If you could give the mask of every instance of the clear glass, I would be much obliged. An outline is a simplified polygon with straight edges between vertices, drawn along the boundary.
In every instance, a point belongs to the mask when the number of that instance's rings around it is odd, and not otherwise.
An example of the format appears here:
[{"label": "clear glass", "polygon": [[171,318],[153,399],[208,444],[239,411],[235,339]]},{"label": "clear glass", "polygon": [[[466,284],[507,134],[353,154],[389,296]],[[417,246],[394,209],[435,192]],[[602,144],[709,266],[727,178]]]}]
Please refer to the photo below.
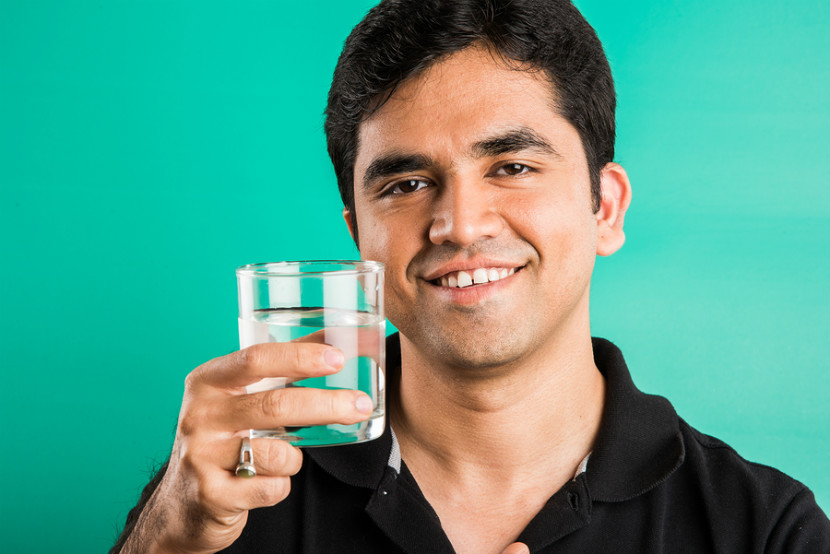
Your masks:
[{"label": "clear glass", "polygon": [[383,308],[383,290],[384,268],[381,263],[370,261],[321,260],[317,261],[293,261],[251,264],[237,268],[240,348],[267,342],[287,342],[299,339],[329,344],[343,351],[346,358],[345,367],[335,375],[311,378],[289,383],[283,378],[264,379],[247,387],[249,393],[284,387],[308,387],[326,389],[355,389],[367,393],[373,401],[374,409],[368,420],[355,425],[333,425],[250,430],[251,437],[277,438],[289,441],[298,446],[323,446],[363,442],[379,437],[384,430],[385,396],[384,368],[385,364],[385,320]]}]

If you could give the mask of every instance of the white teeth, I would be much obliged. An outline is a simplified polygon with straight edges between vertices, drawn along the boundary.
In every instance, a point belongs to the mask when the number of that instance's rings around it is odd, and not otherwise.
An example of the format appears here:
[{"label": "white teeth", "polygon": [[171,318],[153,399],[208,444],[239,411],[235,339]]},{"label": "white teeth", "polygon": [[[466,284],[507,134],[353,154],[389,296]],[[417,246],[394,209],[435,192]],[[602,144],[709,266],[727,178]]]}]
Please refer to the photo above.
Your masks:
[{"label": "white teeth", "polygon": [[473,280],[469,274],[465,271],[459,271],[457,278],[457,287],[461,288],[469,286],[473,284]]},{"label": "white teeth", "polygon": [[474,284],[483,284],[500,280],[512,275],[516,272],[515,268],[479,268],[469,271],[460,271],[445,275],[439,278],[438,281],[442,287],[457,288],[462,288],[470,286]]}]

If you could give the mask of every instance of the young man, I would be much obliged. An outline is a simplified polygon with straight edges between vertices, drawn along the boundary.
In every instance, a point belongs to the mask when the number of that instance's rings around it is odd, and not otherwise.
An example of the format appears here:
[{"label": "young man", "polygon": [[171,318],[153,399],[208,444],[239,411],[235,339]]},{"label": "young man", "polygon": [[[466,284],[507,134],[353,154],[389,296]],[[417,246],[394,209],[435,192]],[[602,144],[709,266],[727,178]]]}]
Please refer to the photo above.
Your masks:
[{"label": "young man", "polygon": [[189,375],[170,464],[149,484],[114,550],[124,552],[440,552],[512,554],[538,552],[830,552],[830,524],[805,487],[773,469],[746,462],[724,444],[687,426],[664,399],[635,390],[620,352],[607,341],[590,338],[589,289],[595,255],[610,255],[624,243],[623,221],[632,193],[627,177],[613,159],[615,97],[608,64],[593,30],[569,2],[549,0],[414,1],[384,2],[369,13],[348,39],[334,76],[327,114],[329,146],[345,205],[344,216],[364,258],[386,263],[386,312],[401,334],[390,339],[388,367],[389,431],[378,440],[359,445],[301,451],[282,441],[253,440],[257,477],[247,480],[234,476],[242,435],[249,428],[359,421],[367,416],[361,393],[293,388],[246,396],[243,386],[269,376],[300,378],[338,371],[343,354],[322,344],[262,344],[209,362]]}]

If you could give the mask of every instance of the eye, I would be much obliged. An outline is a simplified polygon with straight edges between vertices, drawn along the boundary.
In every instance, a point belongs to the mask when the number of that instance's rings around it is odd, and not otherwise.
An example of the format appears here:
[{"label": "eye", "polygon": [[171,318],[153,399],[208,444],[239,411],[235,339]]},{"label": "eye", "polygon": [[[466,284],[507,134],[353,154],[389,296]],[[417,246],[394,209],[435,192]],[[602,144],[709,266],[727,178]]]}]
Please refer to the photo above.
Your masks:
[{"label": "eye", "polygon": [[387,191],[387,194],[408,194],[420,190],[429,186],[429,182],[422,179],[409,179],[397,182],[390,186]]},{"label": "eye", "polygon": [[502,166],[497,169],[496,174],[499,175],[503,175],[514,176],[523,174],[528,172],[532,170],[529,166],[519,163],[511,163]]}]

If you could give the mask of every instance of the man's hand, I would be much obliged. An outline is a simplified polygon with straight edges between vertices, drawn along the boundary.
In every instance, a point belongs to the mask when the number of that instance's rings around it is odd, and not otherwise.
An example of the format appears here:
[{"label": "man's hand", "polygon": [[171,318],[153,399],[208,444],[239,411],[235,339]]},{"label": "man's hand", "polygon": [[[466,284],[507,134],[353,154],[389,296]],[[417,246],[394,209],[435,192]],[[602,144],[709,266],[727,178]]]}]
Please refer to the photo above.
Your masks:
[{"label": "man's hand", "polygon": [[250,509],[273,505],[283,500],[289,493],[291,476],[299,471],[302,461],[301,451],[284,440],[252,439],[257,476],[252,479],[236,478],[234,471],[239,459],[241,440],[250,429],[333,424],[353,424],[367,419],[372,411],[372,401],[360,391],[289,388],[246,394],[246,386],[268,377],[285,377],[289,382],[332,374],[342,369],[345,360],[342,352],[328,345],[303,342],[259,344],[207,362],[188,374],[174,445],[166,474],[143,511],[122,552],[127,553],[198,553],[215,552],[232,544],[241,533]]},{"label": "man's hand", "polygon": [[519,542],[515,542],[508,546],[501,554],[530,554],[530,551],[526,544]]}]

